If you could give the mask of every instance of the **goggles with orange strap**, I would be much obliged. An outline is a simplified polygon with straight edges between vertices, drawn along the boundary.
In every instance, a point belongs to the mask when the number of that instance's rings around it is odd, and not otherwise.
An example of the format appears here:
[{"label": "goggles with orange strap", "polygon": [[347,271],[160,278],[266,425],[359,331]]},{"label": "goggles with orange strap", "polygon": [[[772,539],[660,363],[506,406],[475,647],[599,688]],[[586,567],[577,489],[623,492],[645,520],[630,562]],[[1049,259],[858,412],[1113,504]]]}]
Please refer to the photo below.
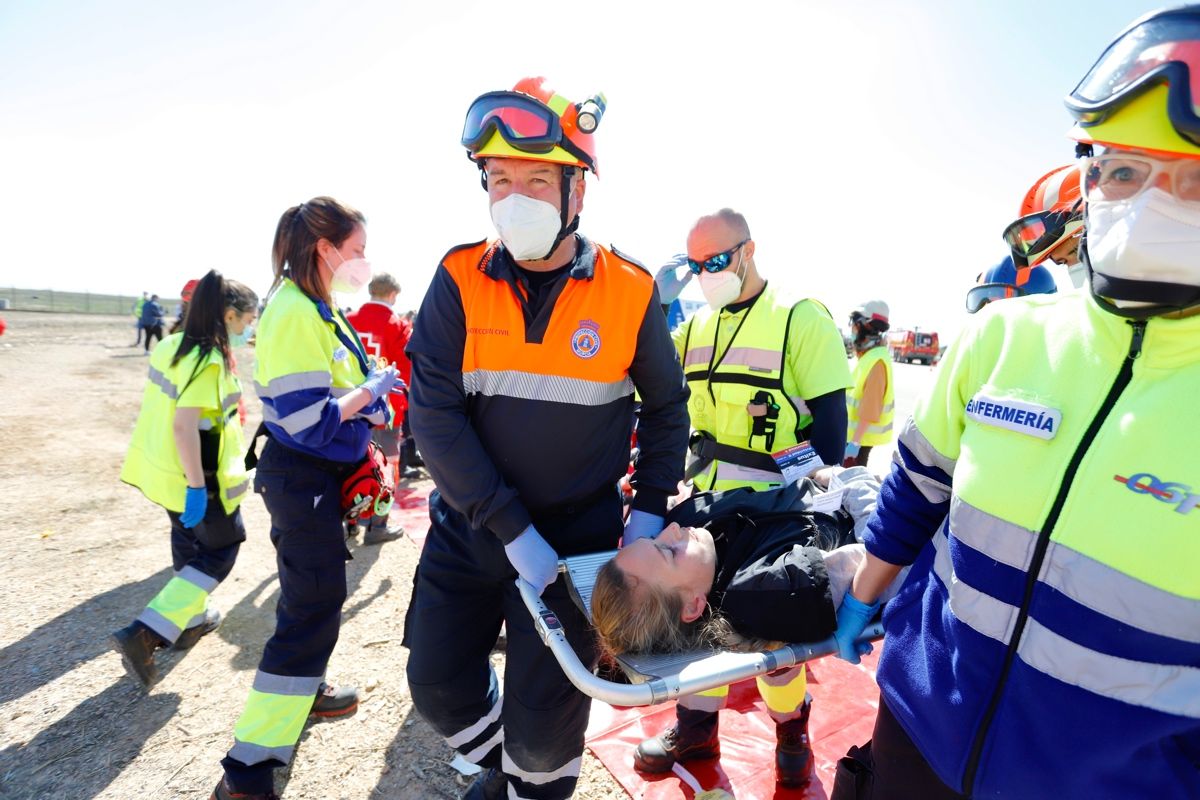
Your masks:
[{"label": "goggles with orange strap", "polygon": [[1072,223],[1082,223],[1082,202],[1078,202],[1070,210],[1046,211],[1038,212],[1021,217],[1013,222],[1004,230],[1003,239],[1010,248],[1015,263],[1020,267],[1038,263],[1039,258],[1064,240]]},{"label": "goggles with orange strap", "polygon": [[[559,147],[571,154],[595,172],[593,158],[581,148],[575,145],[565,133],[560,116],[544,103],[524,93],[512,91],[497,91],[484,94],[472,102],[465,119],[460,143],[469,151],[474,154],[497,133],[513,148],[534,155],[544,155]],[[592,113],[590,124],[593,130],[603,112],[602,106]],[[589,117],[581,117],[577,111],[573,118],[580,121]]]}]

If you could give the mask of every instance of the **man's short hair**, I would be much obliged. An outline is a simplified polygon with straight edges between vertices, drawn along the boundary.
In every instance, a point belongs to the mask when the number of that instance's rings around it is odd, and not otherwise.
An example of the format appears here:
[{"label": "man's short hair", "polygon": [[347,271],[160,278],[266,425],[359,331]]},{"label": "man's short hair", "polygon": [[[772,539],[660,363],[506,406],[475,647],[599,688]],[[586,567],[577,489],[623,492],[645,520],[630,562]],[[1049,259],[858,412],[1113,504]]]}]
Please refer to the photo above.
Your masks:
[{"label": "man's short hair", "polygon": [[746,219],[742,214],[730,208],[723,208],[711,215],[720,219],[743,240],[752,238]]},{"label": "man's short hair", "polygon": [[368,286],[370,296],[374,299],[380,299],[389,295],[395,292],[399,292],[401,287],[394,277],[385,272],[381,272],[374,275]]}]

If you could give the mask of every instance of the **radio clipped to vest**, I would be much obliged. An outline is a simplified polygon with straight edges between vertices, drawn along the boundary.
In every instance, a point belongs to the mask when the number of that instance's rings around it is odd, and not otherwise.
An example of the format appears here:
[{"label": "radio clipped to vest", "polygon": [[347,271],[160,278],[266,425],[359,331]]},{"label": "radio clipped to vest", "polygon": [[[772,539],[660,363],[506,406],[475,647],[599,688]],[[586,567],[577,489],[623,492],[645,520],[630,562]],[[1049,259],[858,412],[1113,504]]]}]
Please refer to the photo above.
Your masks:
[{"label": "radio clipped to vest", "polygon": [[771,394],[764,390],[758,390],[747,407],[747,411],[752,419],[751,432],[747,442],[747,448],[755,449],[755,437],[764,437],[765,451],[772,452],[775,438],[776,425],[780,412],[780,407]]}]

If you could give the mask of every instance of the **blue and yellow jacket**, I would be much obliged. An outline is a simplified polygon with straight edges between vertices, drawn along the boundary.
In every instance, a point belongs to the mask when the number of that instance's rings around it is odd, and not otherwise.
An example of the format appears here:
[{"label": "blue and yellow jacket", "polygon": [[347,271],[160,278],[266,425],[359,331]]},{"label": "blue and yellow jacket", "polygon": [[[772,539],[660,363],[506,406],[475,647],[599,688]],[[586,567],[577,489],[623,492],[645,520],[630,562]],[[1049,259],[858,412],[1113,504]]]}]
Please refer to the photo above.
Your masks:
[{"label": "blue and yellow jacket", "polygon": [[332,311],[324,301],[314,301],[289,279],[284,280],[265,308],[256,334],[255,388],[263,404],[263,420],[272,437],[287,446],[306,454],[333,461],[355,463],[364,457],[372,426],[388,423],[386,400],[376,401],[342,423],[336,399],[354,390],[365,378],[368,368],[358,335],[340,312]]},{"label": "blue and yellow jacket", "polygon": [[887,636],[877,676],[883,698],[943,782],[975,798],[1200,797],[1200,460],[1200,428],[1194,408],[1200,385],[1200,317],[1132,322],[1103,311],[1088,294],[1024,298],[990,305],[977,316],[941,364],[934,389],[918,405],[899,436],[895,467],[886,481],[865,541],[870,553],[892,564],[913,564],[909,579],[884,613]]}]

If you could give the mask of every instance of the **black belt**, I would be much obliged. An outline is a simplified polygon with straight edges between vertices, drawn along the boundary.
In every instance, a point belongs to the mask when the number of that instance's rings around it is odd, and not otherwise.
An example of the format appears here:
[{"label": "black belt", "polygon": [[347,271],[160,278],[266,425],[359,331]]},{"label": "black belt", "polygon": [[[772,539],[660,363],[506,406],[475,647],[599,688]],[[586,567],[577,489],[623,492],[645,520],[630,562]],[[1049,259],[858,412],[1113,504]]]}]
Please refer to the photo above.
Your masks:
[{"label": "black belt", "polygon": [[715,460],[777,474],[782,474],[779,466],[769,454],[719,443],[712,434],[706,431],[694,431],[689,439],[688,448],[693,457],[685,470],[685,480],[690,480],[705,470]]}]

